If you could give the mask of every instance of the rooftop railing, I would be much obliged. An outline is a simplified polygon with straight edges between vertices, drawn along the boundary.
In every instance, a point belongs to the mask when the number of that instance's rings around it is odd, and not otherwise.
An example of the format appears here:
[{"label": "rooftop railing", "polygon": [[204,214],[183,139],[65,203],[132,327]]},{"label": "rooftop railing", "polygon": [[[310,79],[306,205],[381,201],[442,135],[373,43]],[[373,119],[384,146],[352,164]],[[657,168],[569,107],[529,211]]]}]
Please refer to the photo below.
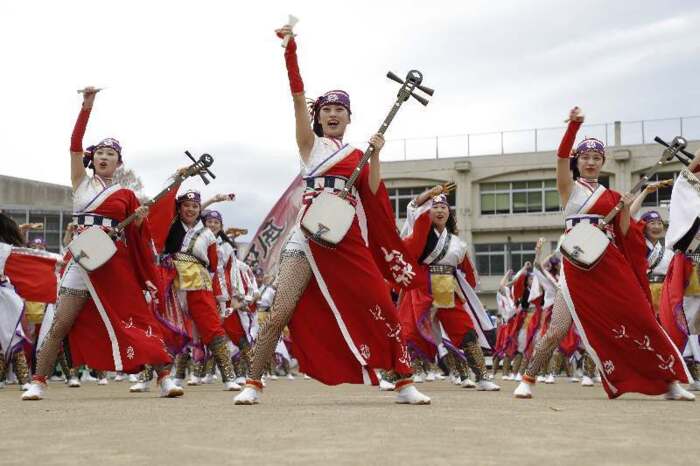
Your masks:
[{"label": "rooftop railing", "polygon": [[[387,161],[433,159],[457,157],[535,152],[556,150],[565,129],[565,126],[555,127],[439,136],[396,139],[388,139],[382,152],[382,159]],[[700,140],[700,116],[692,116],[634,121],[618,121],[610,123],[584,124],[579,132],[581,136],[599,138],[609,146],[630,145],[652,143],[656,135],[668,140],[680,135],[690,140]]]}]

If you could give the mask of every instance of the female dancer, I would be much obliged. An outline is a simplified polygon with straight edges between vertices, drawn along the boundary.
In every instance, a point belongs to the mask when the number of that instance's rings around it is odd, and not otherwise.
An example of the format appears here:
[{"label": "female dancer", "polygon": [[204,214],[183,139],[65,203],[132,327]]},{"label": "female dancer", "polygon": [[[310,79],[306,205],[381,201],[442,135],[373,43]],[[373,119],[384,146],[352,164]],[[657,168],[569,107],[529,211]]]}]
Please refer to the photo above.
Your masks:
[{"label": "female dancer", "polygon": [[[161,261],[161,267],[165,276],[165,310],[162,316],[182,315],[185,310],[194,325],[198,336],[210,352],[221,372],[224,390],[231,391],[240,390],[240,386],[234,382],[235,376],[213,288],[212,275],[216,273],[218,266],[217,239],[211,229],[201,224],[201,197],[198,191],[188,190],[173,200],[174,194],[162,198],[158,208],[165,206],[155,217],[149,217],[156,225],[159,237],[162,229],[168,231],[164,245],[164,255]],[[176,326],[171,323],[167,327],[191,330],[191,324],[179,322]],[[182,351],[182,347],[176,349]]]},{"label": "female dancer", "polygon": [[[127,227],[116,241],[117,252],[106,264],[92,272],[87,272],[72,259],[62,278],[59,294],[59,303],[51,326],[37,356],[37,365],[31,388],[21,396],[23,400],[41,400],[47,387],[46,380],[51,373],[63,339],[69,335],[72,360],[75,366],[85,364],[97,370],[139,372],[146,363],[156,366],[162,397],[182,396],[182,390],[175,386],[169,376],[171,357],[166,350],[159,332],[159,325],[144,298],[143,290],[153,290],[157,275],[150,246],[151,239],[147,224],[143,221],[149,210],[140,205],[134,192],[113,182],[114,172],[122,163],[122,147],[116,139],[105,139],[83,152],[82,141],[97,90],[89,87],[83,90],[83,104],[71,138],[71,178],[73,189],[74,218],[77,224],[76,235],[80,234],[91,225],[97,225],[109,231],[132,213],[137,213],[138,219]],[[86,167],[93,170],[93,176],[87,174]]]},{"label": "female dancer", "polygon": [[[630,218],[629,206],[634,198],[629,194],[622,197],[625,205],[612,224],[605,226],[604,230],[611,243],[596,266],[589,270],[579,268],[565,258],[562,265],[560,289],[555,300],[550,328],[538,344],[521,383],[514,392],[515,398],[531,398],[536,375],[549,359],[554,349],[566,334],[573,319],[589,355],[593,358],[600,371],[604,388],[611,399],[628,392],[637,392],[652,395],[666,393],[666,398],[673,400],[694,400],[694,395],[682,388],[678,382],[687,382],[689,375],[681,355],[656,320],[651,306],[646,279],[645,247],[640,226]],[[576,134],[583,121],[583,114],[576,106],[570,113],[570,122],[558,151],[557,182],[566,218],[567,230],[582,221],[597,223],[616,206],[621,196],[599,184],[597,180],[605,160],[605,146],[596,139],[586,139],[578,145],[571,160],[570,156]]]},{"label": "female dancer", "polygon": [[[365,166],[351,194],[357,214],[349,231],[335,249],[326,248],[308,240],[297,226],[281,255],[277,289],[270,317],[258,335],[249,379],[243,392],[235,398],[235,404],[256,404],[262,387],[261,377],[274,351],[284,327],[288,324],[301,371],[329,385],[344,383],[378,383],[375,369],[395,370],[401,377],[396,386],[399,403],[428,404],[431,400],[416,390],[412,383],[408,351],[403,339],[397,313],[384,277],[407,281],[412,277],[401,254],[403,247],[397,233],[386,193],[381,182],[379,153],[384,143],[383,137],[377,133],[369,141],[376,148],[369,167]],[[349,95],[342,91],[330,91],[314,102],[312,122],[309,117],[296,55],[296,43],[288,25],[275,32],[281,37],[291,36],[285,54],[296,117],[296,137],[307,187],[303,197],[307,207],[320,192],[341,190],[358,163],[363,153],[341,141],[351,116]]]},{"label": "female dancer", "polygon": [[[700,391],[700,275],[698,271],[700,260],[698,245],[700,238],[698,231],[700,208],[700,180],[697,174],[700,169],[700,149],[688,168],[681,171],[673,189],[670,206],[670,218],[665,250],[673,254],[665,279],[661,296],[659,318],[663,326],[683,355],[694,379],[688,388],[693,391]],[[653,227],[653,221],[647,223],[647,228]]]},{"label": "female dancer", "polygon": [[[411,349],[425,360],[433,361],[440,342],[451,350],[451,354],[459,358],[466,358],[467,364],[475,375],[476,388],[480,391],[498,391],[500,387],[487,379],[485,361],[481,347],[490,348],[484,332],[494,331],[493,325],[474,290],[476,286],[476,272],[468,256],[468,245],[458,237],[455,218],[450,209],[442,186],[437,186],[417,197],[408,207],[407,222],[403,231],[408,234],[404,239],[407,248],[421,263],[420,276],[422,284],[404,294],[399,309],[404,330]],[[472,381],[465,379],[461,385],[465,387]]]}]

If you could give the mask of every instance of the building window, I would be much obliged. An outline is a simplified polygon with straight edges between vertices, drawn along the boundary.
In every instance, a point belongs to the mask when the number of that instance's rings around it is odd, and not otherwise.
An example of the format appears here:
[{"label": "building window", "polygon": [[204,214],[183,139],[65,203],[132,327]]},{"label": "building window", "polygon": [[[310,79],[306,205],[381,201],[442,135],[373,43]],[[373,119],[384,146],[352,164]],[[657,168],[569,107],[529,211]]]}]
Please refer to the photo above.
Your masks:
[{"label": "building window", "polygon": [[500,276],[505,274],[506,269],[511,269],[515,271],[519,270],[525,262],[534,260],[536,242],[512,242],[509,243],[475,244],[475,253],[477,270],[479,274],[484,275]]},{"label": "building window", "polygon": [[[655,192],[648,194],[643,202],[643,206],[651,207],[668,206],[670,202],[672,190],[672,186],[668,186],[660,189]],[[663,172],[654,174],[650,179],[650,182],[654,182],[672,179],[675,181],[677,177],[675,172]]]},{"label": "building window", "polygon": [[29,230],[27,233],[27,242],[30,243],[35,239],[40,238],[45,242],[49,251],[58,253],[63,249],[62,240],[67,223],[71,221],[72,217],[71,212],[63,212],[63,218],[61,218],[61,213],[57,211],[25,210],[7,210],[3,212],[14,220],[17,224],[30,223],[39,223],[43,225],[43,228],[36,230]]},{"label": "building window", "polygon": [[[522,181],[491,183],[480,183],[481,215],[529,213],[557,212],[561,210],[559,196],[556,186],[556,179],[548,180]],[[600,183],[607,187],[609,182],[609,177],[601,177]]]},{"label": "building window", "polygon": [[[408,204],[420,194],[433,187],[435,185],[431,185],[427,186],[392,188],[388,189],[389,198],[397,220],[406,218]],[[456,200],[456,190],[447,194],[448,202],[451,208],[454,209]]]}]

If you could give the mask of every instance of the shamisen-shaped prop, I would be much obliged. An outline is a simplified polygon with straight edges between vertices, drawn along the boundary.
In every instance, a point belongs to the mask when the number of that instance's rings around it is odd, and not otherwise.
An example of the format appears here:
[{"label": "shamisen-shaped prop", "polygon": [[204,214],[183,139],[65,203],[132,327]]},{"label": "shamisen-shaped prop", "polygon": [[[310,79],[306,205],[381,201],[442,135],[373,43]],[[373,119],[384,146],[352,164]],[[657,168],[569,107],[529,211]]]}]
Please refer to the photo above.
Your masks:
[{"label": "shamisen-shaped prop", "polygon": [[[610,243],[610,239],[603,231],[613,220],[623,208],[623,203],[621,199],[604,219],[596,224],[581,222],[575,225],[565,236],[560,247],[561,253],[574,265],[585,270],[590,270],[597,265]],[[630,194],[636,194],[644,187],[649,180],[661,167],[670,163],[676,158],[687,166],[694,156],[686,151],[687,141],[679,135],[669,145],[658,137],[654,140],[666,147],[659,160],[639,181],[631,190]]]},{"label": "shamisen-shaped prop", "polygon": [[[322,192],[316,197],[306,211],[301,221],[301,229],[307,237],[318,244],[326,247],[333,248],[343,240],[352,225],[355,215],[355,207],[348,197],[362,170],[375,151],[375,147],[370,144],[342,190],[338,193]],[[401,84],[396,100],[390,111],[377,132],[383,136],[403,103],[412,97],[425,106],[429,103],[426,98],[415,93],[416,88],[431,97],[435,90],[422,85],[423,76],[418,70],[410,70],[404,81],[390,71],[387,75],[388,78]]]},{"label": "shamisen-shaped prop", "polygon": [[[113,257],[117,250],[114,242],[120,235],[123,230],[137,218],[137,214],[133,213],[114,228],[107,231],[99,226],[93,226],[87,229],[73,240],[68,247],[75,261],[82,267],[89,272],[96,270]],[[174,189],[186,178],[199,175],[206,185],[210,183],[206,176],[216,177],[209,169],[214,160],[210,154],[203,154],[197,160],[186,150],[186,155],[194,162],[181,173],[177,174],[171,183],[153,198],[143,205],[150,206]]]}]

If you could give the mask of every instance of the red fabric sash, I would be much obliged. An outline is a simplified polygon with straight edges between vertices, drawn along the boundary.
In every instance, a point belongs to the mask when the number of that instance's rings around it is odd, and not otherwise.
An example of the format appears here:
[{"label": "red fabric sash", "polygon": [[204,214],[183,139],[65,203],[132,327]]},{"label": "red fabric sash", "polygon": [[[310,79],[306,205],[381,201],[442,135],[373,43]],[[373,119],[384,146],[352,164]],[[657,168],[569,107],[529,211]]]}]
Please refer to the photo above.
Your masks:
[{"label": "red fabric sash", "polygon": [[693,266],[692,261],[686,258],[682,252],[677,252],[669,266],[663,286],[659,307],[659,319],[663,327],[679,350],[683,351],[687,344],[689,332],[685,316],[683,305],[683,300]]},{"label": "red fabric sash", "polygon": [[57,280],[55,272],[56,260],[52,258],[37,254],[32,254],[31,250],[25,250],[25,248],[13,248],[5,264],[5,275],[9,276],[17,294],[24,300],[45,303],[55,303],[57,296]]}]

